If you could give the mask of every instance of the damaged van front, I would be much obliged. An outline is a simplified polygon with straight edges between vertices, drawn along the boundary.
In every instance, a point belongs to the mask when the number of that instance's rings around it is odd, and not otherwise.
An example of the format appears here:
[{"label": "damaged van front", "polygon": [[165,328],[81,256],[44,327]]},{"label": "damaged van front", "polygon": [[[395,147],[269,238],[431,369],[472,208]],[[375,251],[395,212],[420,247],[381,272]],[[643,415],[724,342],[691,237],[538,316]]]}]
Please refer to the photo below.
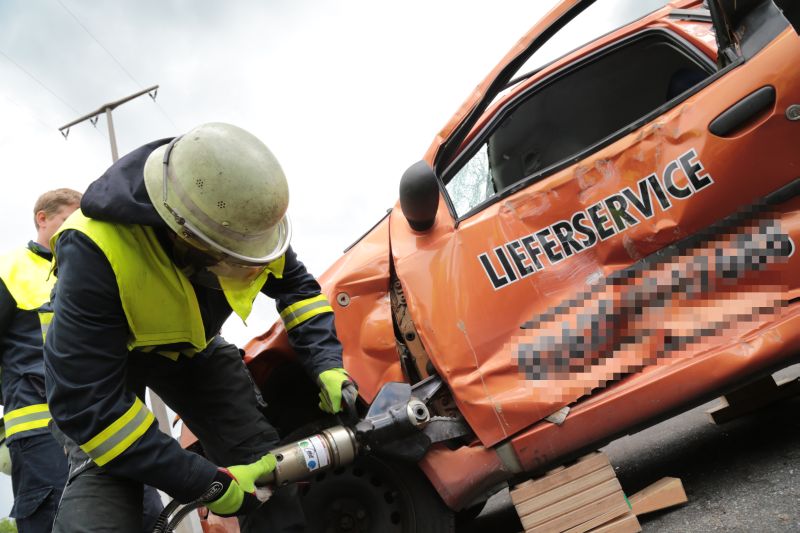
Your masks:
[{"label": "damaged van front", "polygon": [[[385,383],[442,384],[428,400],[431,416],[463,421],[468,429],[427,447],[421,459],[404,465],[401,450],[390,457],[378,455],[313,481],[303,489],[308,513],[338,523],[344,515],[368,513],[375,531],[445,531],[453,513],[483,502],[493,491],[707,400],[750,380],[796,361],[800,343],[800,267],[794,245],[800,237],[800,41],[796,8],[779,1],[686,0],[648,3],[622,26],[585,32],[615,2],[568,0],[559,3],[509,52],[439,133],[422,161],[412,166],[401,181],[400,202],[319,279],[335,313],[348,371],[358,383],[362,408],[367,409]],[[303,421],[313,425],[316,414],[299,399],[286,408],[282,377],[298,372],[281,323],[248,344],[246,359],[281,429],[291,433]],[[424,530],[420,521],[434,515],[446,517]],[[574,35],[599,35],[584,45]]]}]

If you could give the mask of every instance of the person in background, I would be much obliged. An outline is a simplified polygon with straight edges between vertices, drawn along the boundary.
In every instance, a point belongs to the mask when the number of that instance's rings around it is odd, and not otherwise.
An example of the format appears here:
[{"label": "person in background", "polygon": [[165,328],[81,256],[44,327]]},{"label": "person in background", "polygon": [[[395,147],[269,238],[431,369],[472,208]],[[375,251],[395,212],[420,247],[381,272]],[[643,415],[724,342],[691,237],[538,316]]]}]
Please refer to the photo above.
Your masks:
[{"label": "person in background", "polygon": [[46,400],[43,361],[43,339],[52,316],[48,306],[55,279],[51,272],[52,260],[49,240],[69,215],[78,208],[81,194],[71,189],[63,188],[43,193],[34,205],[35,240],[0,256],[0,362],[5,431],[11,459],[11,472],[14,501],[10,516],[15,519],[19,533],[38,533],[50,531],[58,503],[67,479],[67,459],[62,448],[53,437],[48,428],[50,416]]}]

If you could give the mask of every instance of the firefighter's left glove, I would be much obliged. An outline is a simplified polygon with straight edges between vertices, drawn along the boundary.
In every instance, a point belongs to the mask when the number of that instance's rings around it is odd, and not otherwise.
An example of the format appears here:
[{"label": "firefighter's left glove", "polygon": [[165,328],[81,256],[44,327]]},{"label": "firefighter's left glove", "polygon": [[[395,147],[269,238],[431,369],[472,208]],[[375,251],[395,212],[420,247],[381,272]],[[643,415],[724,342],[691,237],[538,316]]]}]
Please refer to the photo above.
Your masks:
[{"label": "firefighter's left glove", "polygon": [[319,406],[321,410],[333,414],[339,413],[342,409],[342,389],[347,385],[351,385],[355,388],[355,383],[343,368],[334,368],[322,372],[318,377],[318,381],[321,392],[319,393],[320,401]]},{"label": "firefighter's left glove", "polygon": [[275,470],[276,458],[271,454],[267,454],[256,462],[246,465],[238,465],[219,469],[206,497],[210,501],[206,501],[205,506],[213,513],[220,516],[246,515],[261,506],[271,496],[271,491],[255,487],[255,481]]}]

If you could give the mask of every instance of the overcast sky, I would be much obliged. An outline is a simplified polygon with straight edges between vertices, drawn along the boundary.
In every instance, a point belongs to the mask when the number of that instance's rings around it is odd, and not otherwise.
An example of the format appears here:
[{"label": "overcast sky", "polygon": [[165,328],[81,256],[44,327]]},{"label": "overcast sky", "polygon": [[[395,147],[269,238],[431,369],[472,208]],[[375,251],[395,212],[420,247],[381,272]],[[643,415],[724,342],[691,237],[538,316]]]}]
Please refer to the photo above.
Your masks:
[{"label": "overcast sky", "polygon": [[[157,103],[145,96],[119,107],[113,115],[120,155],[152,140],[179,134],[203,122],[221,121],[239,125],[261,138],[278,157],[287,175],[291,194],[289,212],[294,224],[293,246],[312,273],[319,274],[395,203],[400,175],[411,164],[420,159],[438,131],[482,78],[555,1],[551,0],[437,1],[408,0],[404,2],[283,0],[117,0],[111,3],[82,0],[0,0],[0,155],[5,193],[0,198],[4,228],[0,235],[0,249],[7,250],[35,238],[32,207],[39,193],[62,186],[82,191],[112,162],[104,116],[94,129],[88,122],[73,127],[67,141],[57,132],[58,127],[106,103],[159,83]],[[229,321],[222,333],[239,345],[265,330],[276,317],[272,303],[261,298],[247,328]],[[0,478],[0,516],[7,516],[11,502],[9,478]],[[609,10],[592,14],[593,23],[608,15]],[[634,0],[613,0],[613,4],[634,4]]]}]

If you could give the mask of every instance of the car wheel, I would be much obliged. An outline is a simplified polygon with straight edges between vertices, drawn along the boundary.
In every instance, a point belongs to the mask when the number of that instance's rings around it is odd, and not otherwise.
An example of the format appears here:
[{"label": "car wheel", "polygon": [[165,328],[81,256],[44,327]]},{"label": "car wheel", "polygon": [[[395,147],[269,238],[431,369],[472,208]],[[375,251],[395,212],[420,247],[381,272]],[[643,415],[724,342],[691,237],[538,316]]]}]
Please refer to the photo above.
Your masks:
[{"label": "car wheel", "polygon": [[452,533],[454,529],[454,515],[443,503],[428,481],[416,467],[370,456],[360,458],[351,465],[320,473],[308,483],[301,484],[300,491],[309,531],[324,533]]}]

